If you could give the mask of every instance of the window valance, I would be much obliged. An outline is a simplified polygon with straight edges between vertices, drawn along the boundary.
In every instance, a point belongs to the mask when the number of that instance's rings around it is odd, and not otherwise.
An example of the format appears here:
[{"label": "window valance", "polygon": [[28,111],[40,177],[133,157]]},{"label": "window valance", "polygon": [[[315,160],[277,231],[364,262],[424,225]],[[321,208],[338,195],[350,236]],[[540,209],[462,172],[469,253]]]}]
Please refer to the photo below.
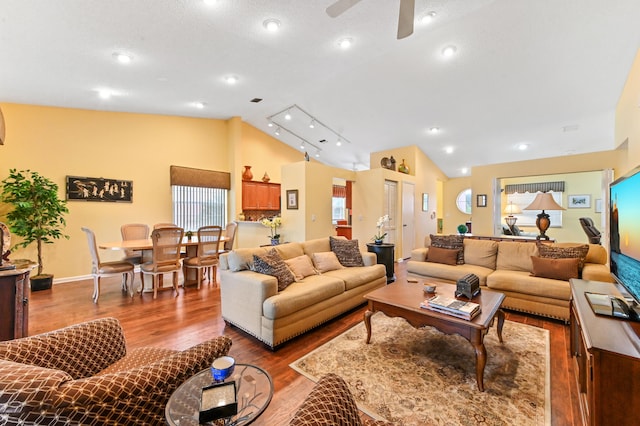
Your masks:
[{"label": "window valance", "polygon": [[176,166],[172,165],[170,168],[170,177],[171,185],[226,189],[230,190],[230,173],[224,172]]},{"label": "window valance", "polygon": [[526,193],[547,192],[551,191],[556,192],[564,192],[565,182],[563,181],[557,181],[555,182],[524,183],[522,184],[509,184],[505,186],[505,190],[506,194],[510,194],[519,193],[521,194]]},{"label": "window valance", "polygon": [[333,197],[338,198],[346,198],[346,186],[334,185],[333,186]]}]

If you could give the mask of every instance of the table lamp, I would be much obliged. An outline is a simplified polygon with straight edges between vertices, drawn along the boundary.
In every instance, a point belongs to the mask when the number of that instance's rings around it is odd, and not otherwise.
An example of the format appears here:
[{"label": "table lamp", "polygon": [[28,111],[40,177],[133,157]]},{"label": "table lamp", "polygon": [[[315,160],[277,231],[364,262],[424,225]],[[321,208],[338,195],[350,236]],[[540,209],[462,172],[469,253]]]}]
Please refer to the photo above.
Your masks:
[{"label": "table lamp", "polygon": [[542,212],[537,215],[536,225],[541,233],[535,238],[538,240],[542,239],[549,240],[549,238],[545,233],[550,225],[550,220],[549,215],[544,210],[567,210],[555,202],[551,193],[538,193],[531,204],[524,208],[524,210],[542,210]]},{"label": "table lamp", "polygon": [[504,218],[506,223],[509,227],[509,229],[513,230],[513,226],[516,224],[517,218],[513,215],[522,213],[521,209],[515,204],[512,203],[514,202],[509,202],[504,211],[504,212],[508,214],[508,216]]}]

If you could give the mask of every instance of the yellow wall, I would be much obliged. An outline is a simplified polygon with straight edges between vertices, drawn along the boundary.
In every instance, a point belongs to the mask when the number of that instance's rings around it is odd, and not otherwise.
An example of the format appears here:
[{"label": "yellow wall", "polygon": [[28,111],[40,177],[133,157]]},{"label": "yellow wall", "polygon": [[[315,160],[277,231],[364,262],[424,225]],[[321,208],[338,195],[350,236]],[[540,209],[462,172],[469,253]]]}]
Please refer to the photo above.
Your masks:
[{"label": "yellow wall", "polygon": [[[281,177],[280,166],[300,158],[300,153],[237,119],[221,120],[72,109],[14,104],[1,104],[6,126],[6,142],[0,148],[0,179],[5,179],[10,168],[35,170],[60,185],[60,196],[64,198],[65,175],[113,178],[133,181],[133,203],[106,203],[69,201],[66,232],[71,238],[45,246],[44,256],[45,272],[53,273],[57,279],[87,276],[91,265],[86,239],[80,228],[84,226],[93,229],[99,242],[120,240],[120,224],[138,222],[152,224],[159,222],[170,222],[172,218],[169,166],[174,165],[232,172],[232,202],[228,218],[233,221],[240,210],[241,197],[235,195],[240,184],[241,165],[253,165],[260,175],[267,171],[275,183]],[[35,258],[35,246],[15,251],[11,258]],[[104,261],[122,258],[122,252],[100,252]],[[0,206],[0,218],[6,214],[8,206]]]},{"label": "yellow wall", "polygon": [[619,167],[621,174],[624,174],[634,167],[640,165],[640,50],[639,50],[634,61],[616,108],[615,145],[625,144],[628,151],[626,156],[621,157]]}]

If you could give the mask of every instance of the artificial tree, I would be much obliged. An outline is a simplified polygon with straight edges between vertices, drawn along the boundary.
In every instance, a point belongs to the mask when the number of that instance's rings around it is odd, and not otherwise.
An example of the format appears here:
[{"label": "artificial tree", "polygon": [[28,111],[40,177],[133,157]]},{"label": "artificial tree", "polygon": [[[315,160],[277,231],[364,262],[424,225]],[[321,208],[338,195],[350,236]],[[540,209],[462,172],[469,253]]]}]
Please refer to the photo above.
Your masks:
[{"label": "artificial tree", "polygon": [[8,177],[2,181],[2,191],[0,195],[0,200],[14,207],[6,216],[9,227],[12,233],[24,239],[13,247],[26,247],[35,242],[37,246],[37,255],[38,271],[37,275],[31,278],[32,282],[41,278],[47,278],[51,283],[52,275],[43,274],[44,265],[42,259],[42,252],[43,244],[51,244],[58,238],[70,238],[61,231],[67,225],[64,216],[68,211],[65,200],[58,198],[58,185],[52,181],[36,172],[29,170],[22,170],[10,169]]}]

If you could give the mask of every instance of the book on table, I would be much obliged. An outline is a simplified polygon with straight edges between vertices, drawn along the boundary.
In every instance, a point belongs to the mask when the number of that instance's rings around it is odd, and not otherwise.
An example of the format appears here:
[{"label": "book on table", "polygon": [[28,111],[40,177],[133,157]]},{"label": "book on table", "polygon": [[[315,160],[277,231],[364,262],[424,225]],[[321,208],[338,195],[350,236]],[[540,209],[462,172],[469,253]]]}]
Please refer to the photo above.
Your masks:
[{"label": "book on table", "polygon": [[468,320],[472,319],[481,312],[481,308],[479,304],[467,301],[464,301],[439,295],[437,295],[420,303],[420,307]]}]

